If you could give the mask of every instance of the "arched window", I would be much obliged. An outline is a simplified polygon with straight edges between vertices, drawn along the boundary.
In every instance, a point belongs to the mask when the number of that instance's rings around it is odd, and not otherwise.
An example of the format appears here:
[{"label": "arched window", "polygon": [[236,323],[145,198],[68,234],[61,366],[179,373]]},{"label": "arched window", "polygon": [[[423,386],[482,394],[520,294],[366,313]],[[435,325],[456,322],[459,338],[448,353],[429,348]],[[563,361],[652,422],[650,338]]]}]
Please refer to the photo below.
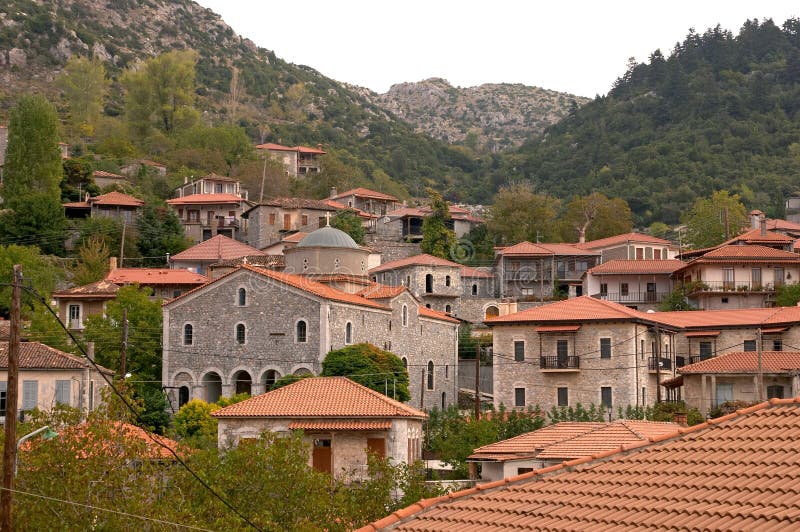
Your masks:
[{"label": "arched window", "polygon": [[275,383],[281,376],[276,370],[269,370],[264,374],[263,381],[265,391],[271,390]]},{"label": "arched window", "polygon": [[477,295],[478,293],[478,286],[477,284],[473,284],[472,287],[472,295]]},{"label": "arched window", "polygon": [[402,325],[404,326],[408,326],[408,309],[407,305],[403,305],[402,310]]},{"label": "arched window", "polygon": [[426,303],[426,308],[431,309],[431,305],[429,302],[427,305]]},{"label": "arched window", "polygon": [[181,386],[179,389],[179,395],[178,406],[180,407],[187,403],[189,400],[189,390],[188,386]]},{"label": "arched window", "polygon": [[307,340],[307,323],[303,320],[297,321],[296,330],[296,342],[301,343],[305,343]]},{"label": "arched window", "polygon": [[351,321],[346,323],[345,332],[345,343],[347,344],[351,344],[352,342],[352,325]]},{"label": "arched window", "polygon": [[193,345],[193,326],[190,324],[185,324],[183,331],[183,345]]},{"label": "arched window", "polygon": [[427,390],[434,390],[434,363],[430,360],[427,365]]},{"label": "arched window", "polygon": [[245,325],[240,323],[236,325],[236,342],[241,345],[245,344],[246,340],[246,329]]},{"label": "arched window", "polygon": [[445,410],[446,406],[446,393],[444,392],[442,392],[441,397],[441,409],[444,410]]},{"label": "arched window", "polygon": [[408,360],[404,357],[400,360],[402,360],[403,365],[406,370],[408,369]]},{"label": "arched window", "polygon": [[242,287],[238,289],[238,305],[241,306],[246,306],[246,289]]},{"label": "arched window", "polygon": [[445,306],[445,312],[449,314],[450,312],[451,314],[452,308],[449,304]]},{"label": "arched window", "polygon": [[426,282],[425,291],[427,293],[432,293],[433,291],[433,275],[431,274],[427,274],[425,278],[425,284]]},{"label": "arched window", "polygon": [[451,278],[448,274],[445,278],[445,285],[449,287],[450,285],[451,287]]},{"label": "arched window", "polygon": [[491,305],[486,308],[485,313],[485,317],[488,318],[495,317],[499,316],[499,308],[493,305]]}]

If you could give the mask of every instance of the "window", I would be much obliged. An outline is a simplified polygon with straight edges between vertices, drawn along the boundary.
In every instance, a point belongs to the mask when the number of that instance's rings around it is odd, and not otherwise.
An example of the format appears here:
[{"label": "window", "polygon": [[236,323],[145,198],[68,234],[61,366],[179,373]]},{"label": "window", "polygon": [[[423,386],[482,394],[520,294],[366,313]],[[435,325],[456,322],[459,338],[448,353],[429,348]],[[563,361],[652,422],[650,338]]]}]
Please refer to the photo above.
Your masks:
[{"label": "window", "polygon": [[217,194],[223,193],[223,185],[221,184],[215,184],[215,193],[219,193]]},{"label": "window", "polygon": [[716,388],[716,405],[719,405],[725,402],[733,401],[733,385],[728,383],[717,383]]},{"label": "window", "polygon": [[410,287],[411,282],[411,278],[412,277],[408,276],[406,278],[406,287]]},{"label": "window", "polygon": [[486,306],[485,314],[485,318],[488,318],[495,317],[499,316],[499,310],[497,306],[491,305],[487,307]]},{"label": "window", "polygon": [[601,283],[600,286],[600,295],[603,296],[607,296],[608,292],[608,287],[607,283]]},{"label": "window", "polygon": [[189,401],[189,390],[188,386],[181,386],[179,389],[179,393],[178,406],[181,407]]},{"label": "window", "polygon": [[291,215],[289,214],[284,214],[283,221],[283,229],[286,230],[290,230],[291,228]]},{"label": "window", "polygon": [[600,338],[600,358],[605,359],[611,359],[611,338]]},{"label": "window", "polygon": [[185,324],[183,331],[183,345],[193,345],[193,326],[190,324]]},{"label": "window", "polygon": [[447,287],[451,286],[451,278],[448,274],[445,278],[445,284]]},{"label": "window", "polygon": [[408,370],[408,362],[406,358],[404,357],[401,359],[403,364],[404,369]]},{"label": "window", "polygon": [[629,295],[629,290],[628,283],[621,283],[620,286],[620,295],[625,296]]},{"label": "window", "polygon": [[69,318],[69,325],[72,329],[81,327],[81,309],[80,305],[76,304],[70,304],[68,308]]},{"label": "window", "polygon": [[556,353],[559,366],[566,365],[567,361],[568,353],[568,340],[557,340],[557,346]]},{"label": "window", "polygon": [[345,343],[347,344],[351,344],[352,342],[352,325],[351,321],[346,323],[345,332]]},{"label": "window", "polygon": [[776,267],[774,270],[774,287],[782,286],[785,281],[785,272],[784,268],[780,268]]},{"label": "window", "polygon": [[601,393],[601,405],[606,408],[612,407],[612,387],[601,387],[600,391]]},{"label": "window", "polygon": [[526,402],[525,395],[525,388],[514,388],[514,401],[515,407],[525,407]]},{"label": "window", "polygon": [[514,341],[514,360],[518,362],[524,361],[525,355],[525,345],[524,341]]},{"label": "window", "polygon": [[637,260],[641,260],[644,259],[644,248],[636,248],[635,252],[636,254],[636,258]]},{"label": "window", "polygon": [[30,410],[36,407],[38,402],[38,381],[34,380],[23,381],[23,391],[22,410]]},{"label": "window", "polygon": [[721,303],[723,304],[727,304],[729,302],[729,298],[727,297],[722,297],[721,299]]},{"label": "window", "polygon": [[55,395],[55,400],[56,404],[70,405],[71,380],[56,380]]},{"label": "window", "polygon": [[735,284],[734,271],[733,267],[727,267],[723,269],[723,290],[730,290],[734,289]]},{"label": "window", "polygon": [[746,351],[756,351],[757,349],[756,344],[756,340],[745,340],[743,350]]},{"label": "window", "polygon": [[308,225],[308,216],[306,215],[301,215],[301,225],[304,227]]},{"label": "window", "polygon": [[761,288],[762,281],[761,268],[751,268],[751,281],[752,285],[751,288],[755,290]]},{"label": "window", "polygon": [[472,286],[472,290],[471,291],[472,295],[478,295],[478,286],[477,284],[473,284]]},{"label": "window", "polygon": [[661,249],[654,249],[653,252],[653,259],[656,260],[661,260]]},{"label": "window", "polygon": [[238,289],[238,305],[241,306],[246,306],[246,289],[242,287]]},{"label": "window", "polygon": [[275,225],[276,218],[276,214],[274,213],[270,213],[268,219],[269,217],[269,222],[267,222],[271,225]]},{"label": "window", "polygon": [[307,340],[307,323],[303,320],[299,320],[296,325],[296,342],[301,343],[305,343]]},{"label": "window", "polygon": [[403,305],[401,313],[402,325],[404,327],[408,326],[408,309],[407,305]]},{"label": "window", "polygon": [[446,408],[446,393],[444,392],[442,392],[441,397],[441,409],[444,411]]},{"label": "window", "polygon": [[563,406],[568,406],[569,402],[568,401],[568,387],[559,387],[557,390],[557,396],[558,406],[562,407]]},{"label": "window", "polygon": [[529,467],[518,467],[517,470],[517,475],[519,475],[533,471],[533,468]]},{"label": "window", "polygon": [[712,342],[708,341],[702,341],[699,343],[699,347],[700,361],[708,359],[712,357]]},{"label": "window", "polygon": [[433,275],[431,274],[427,274],[425,278],[425,284],[426,282],[425,291],[427,293],[432,293],[433,291]]},{"label": "window", "polygon": [[429,303],[425,305],[427,309],[431,309],[431,303],[430,305]]},{"label": "window", "polygon": [[781,339],[777,339],[772,341],[772,350],[775,351],[782,351],[782,341]]},{"label": "window", "polygon": [[782,385],[771,385],[767,387],[767,398],[770,399],[774,398],[783,399],[784,397],[784,389]]},{"label": "window", "polygon": [[434,363],[430,360],[427,365],[427,390],[434,390]]},{"label": "window", "polygon": [[445,306],[445,312],[449,314],[450,313],[452,312],[452,308],[449,304]]},{"label": "window", "polygon": [[245,344],[246,340],[246,328],[244,324],[236,324],[236,342],[241,345]]},{"label": "window", "polygon": [[5,416],[6,412],[7,388],[7,381],[0,381],[0,416]]}]

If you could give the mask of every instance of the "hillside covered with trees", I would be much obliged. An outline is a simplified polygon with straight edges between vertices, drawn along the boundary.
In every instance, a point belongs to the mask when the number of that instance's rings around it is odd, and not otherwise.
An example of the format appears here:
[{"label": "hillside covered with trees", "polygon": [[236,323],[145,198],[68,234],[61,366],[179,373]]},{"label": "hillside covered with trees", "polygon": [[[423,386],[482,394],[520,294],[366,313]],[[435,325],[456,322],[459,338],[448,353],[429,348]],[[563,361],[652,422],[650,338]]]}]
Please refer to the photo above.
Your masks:
[{"label": "hillside covered with trees", "polygon": [[770,216],[783,216],[784,197],[798,188],[800,173],[800,20],[790,19],[780,27],[770,20],[746,22],[737,36],[716,26],[701,34],[693,31],[667,55],[656,49],[645,64],[632,60],[626,73],[618,79],[607,96],[597,98],[548,130],[544,136],[529,141],[505,161],[504,170],[509,178],[531,180],[537,189],[562,197],[598,191],[627,200],[639,226],[656,220],[675,224],[696,198],[710,195],[713,190],[727,189],[739,193],[746,206],[763,210]]}]

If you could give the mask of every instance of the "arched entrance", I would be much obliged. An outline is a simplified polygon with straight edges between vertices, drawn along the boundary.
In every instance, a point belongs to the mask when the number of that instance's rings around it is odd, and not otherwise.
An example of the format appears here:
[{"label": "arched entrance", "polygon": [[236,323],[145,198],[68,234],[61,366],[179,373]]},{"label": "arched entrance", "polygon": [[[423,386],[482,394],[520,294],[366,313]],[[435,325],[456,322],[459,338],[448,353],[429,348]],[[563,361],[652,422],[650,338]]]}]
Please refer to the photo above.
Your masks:
[{"label": "arched entrance", "polygon": [[205,400],[209,403],[214,403],[218,401],[222,394],[222,380],[219,374],[215,372],[209,372],[203,377],[202,381],[205,394]]},{"label": "arched entrance", "polygon": [[250,394],[252,393],[252,379],[250,375],[247,371],[242,370],[235,373],[233,377],[234,383],[234,393],[237,394],[245,393]]}]

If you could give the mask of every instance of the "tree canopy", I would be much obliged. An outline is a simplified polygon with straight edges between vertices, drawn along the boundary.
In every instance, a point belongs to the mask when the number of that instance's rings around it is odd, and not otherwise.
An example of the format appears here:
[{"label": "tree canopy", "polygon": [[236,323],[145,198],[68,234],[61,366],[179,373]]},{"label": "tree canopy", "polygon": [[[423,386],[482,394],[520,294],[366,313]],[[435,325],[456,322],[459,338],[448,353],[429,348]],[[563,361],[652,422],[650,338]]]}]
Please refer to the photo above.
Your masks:
[{"label": "tree canopy", "polygon": [[331,226],[343,231],[353,238],[356,243],[360,245],[364,244],[365,231],[361,219],[355,211],[351,209],[348,209],[337,212],[335,216],[331,220]]},{"label": "tree canopy", "polygon": [[435,256],[443,258],[449,258],[455,247],[456,241],[455,232],[448,227],[451,217],[447,203],[442,197],[440,193],[430,188],[427,190],[429,197],[429,206],[432,212],[423,220],[422,230],[423,236],[420,246],[422,252]]},{"label": "tree canopy", "polygon": [[323,362],[322,376],[345,376],[356,382],[381,393],[394,398],[403,402],[410,400],[408,373],[401,360],[394,354],[367,343],[349,345],[339,350],[330,351],[326,356]]},{"label": "tree canopy", "polygon": [[695,248],[705,248],[719,244],[740,233],[747,223],[747,212],[745,207],[741,202],[738,194],[731,194],[726,190],[715,191],[709,198],[698,198],[694,203],[691,210],[683,216],[683,221],[686,225],[686,236],[688,244]]},{"label": "tree canopy", "polygon": [[487,224],[490,230],[497,235],[506,243],[515,243],[526,240],[531,242],[546,241],[552,241],[557,238],[555,222],[560,204],[559,200],[545,194],[536,193],[529,183],[520,182],[505,186],[496,194],[493,205],[489,209]]}]

